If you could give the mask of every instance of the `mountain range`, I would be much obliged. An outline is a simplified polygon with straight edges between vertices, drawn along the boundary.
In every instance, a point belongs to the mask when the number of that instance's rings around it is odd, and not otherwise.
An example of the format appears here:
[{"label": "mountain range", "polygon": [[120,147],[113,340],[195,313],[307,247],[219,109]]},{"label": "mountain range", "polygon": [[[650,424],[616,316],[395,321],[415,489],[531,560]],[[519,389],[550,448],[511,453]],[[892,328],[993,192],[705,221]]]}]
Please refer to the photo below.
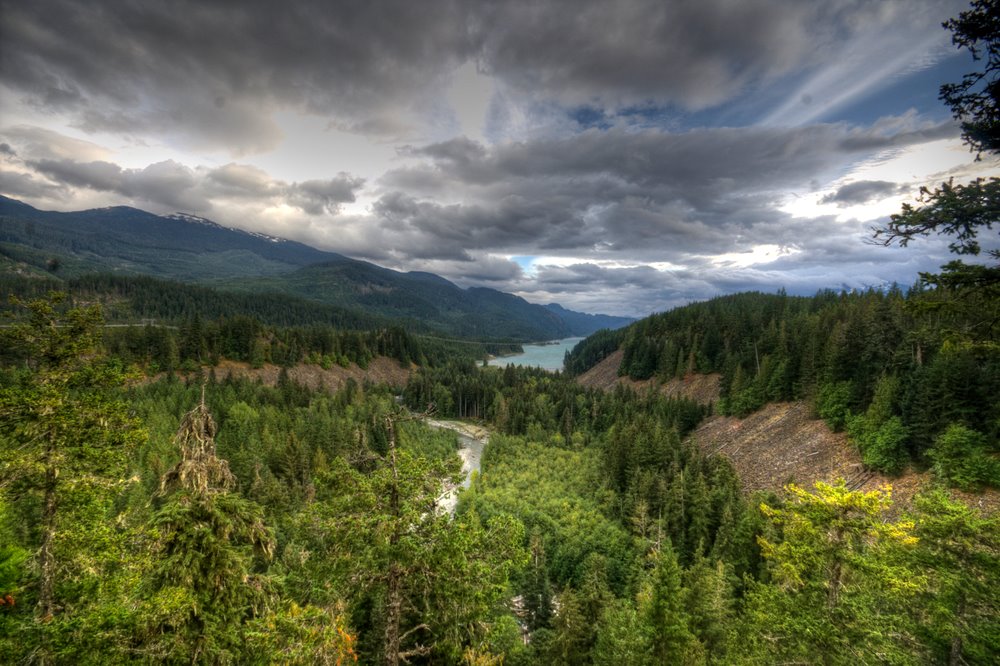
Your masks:
[{"label": "mountain range", "polygon": [[557,304],[535,305],[516,295],[481,287],[464,289],[440,276],[424,272],[400,272],[286,239],[225,227],[206,219],[181,213],[164,216],[125,206],[70,212],[43,211],[13,199],[0,196],[0,257],[9,272],[44,274],[63,279],[90,273],[134,274],[203,285],[231,292],[279,294],[412,323],[429,332],[482,339],[543,340],[586,335],[605,328],[616,329],[634,321],[629,318],[573,312]]}]

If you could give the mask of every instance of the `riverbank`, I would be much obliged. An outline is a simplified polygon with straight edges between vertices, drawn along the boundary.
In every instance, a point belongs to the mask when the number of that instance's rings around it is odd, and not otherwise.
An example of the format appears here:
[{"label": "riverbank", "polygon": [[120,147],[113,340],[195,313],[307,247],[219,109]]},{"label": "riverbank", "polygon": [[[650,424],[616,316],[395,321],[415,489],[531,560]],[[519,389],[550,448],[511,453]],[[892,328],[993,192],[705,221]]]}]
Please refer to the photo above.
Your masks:
[{"label": "riverbank", "polygon": [[471,423],[452,421],[445,421],[431,418],[427,418],[425,422],[432,427],[452,430],[458,434],[459,446],[458,454],[462,461],[462,482],[456,485],[448,484],[437,502],[440,512],[454,513],[457,505],[459,491],[470,486],[473,473],[478,473],[480,469],[482,453],[489,440],[489,430]]}]

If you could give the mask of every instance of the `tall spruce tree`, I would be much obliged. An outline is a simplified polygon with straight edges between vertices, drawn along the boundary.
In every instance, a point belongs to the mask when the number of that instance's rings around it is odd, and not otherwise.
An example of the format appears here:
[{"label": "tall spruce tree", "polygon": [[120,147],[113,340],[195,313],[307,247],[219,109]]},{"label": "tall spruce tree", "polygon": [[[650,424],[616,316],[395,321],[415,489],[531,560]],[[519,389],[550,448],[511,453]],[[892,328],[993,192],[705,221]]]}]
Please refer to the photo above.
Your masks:
[{"label": "tall spruce tree", "polygon": [[147,583],[149,596],[145,642],[137,649],[171,663],[224,664],[245,660],[245,623],[264,613],[271,599],[270,581],[259,573],[257,564],[272,557],[275,543],[259,508],[234,492],[236,481],[226,462],[215,454],[216,425],[205,403],[203,394],[201,402],[183,417],[175,439],[181,459],[161,478],[162,503],[152,518],[159,535],[154,554],[156,564]]},{"label": "tall spruce tree", "polygon": [[104,520],[108,518],[124,470],[127,448],[137,440],[139,432],[116,392],[125,380],[123,369],[99,353],[102,317],[99,307],[63,309],[64,295],[52,294],[47,298],[24,302],[14,299],[14,305],[24,313],[22,321],[3,331],[3,344],[22,359],[10,382],[0,390],[0,493],[16,509],[27,532],[24,540],[35,554],[29,560],[27,598],[34,602],[34,623],[21,624],[19,630],[27,638],[9,645],[15,651],[24,650],[41,663],[53,662],[56,636],[65,636],[77,590],[87,588],[86,580],[97,586],[110,564],[101,554],[109,544],[96,537],[104,533]]}]

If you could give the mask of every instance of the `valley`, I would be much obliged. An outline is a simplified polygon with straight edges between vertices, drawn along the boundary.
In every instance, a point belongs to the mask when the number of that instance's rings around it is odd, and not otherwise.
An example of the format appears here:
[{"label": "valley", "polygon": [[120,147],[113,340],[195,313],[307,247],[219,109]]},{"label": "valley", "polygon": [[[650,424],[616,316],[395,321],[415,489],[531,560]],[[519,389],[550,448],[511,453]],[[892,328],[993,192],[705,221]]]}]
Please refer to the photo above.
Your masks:
[{"label": "valley", "polygon": [[[193,648],[211,650],[213,663],[251,661],[260,653],[271,663],[466,663],[556,664],[769,663],[776,651],[795,663],[832,649],[835,663],[874,662],[891,653],[902,663],[942,660],[958,639],[971,664],[994,652],[998,558],[1000,360],[990,319],[1000,321],[993,295],[923,288],[822,292],[810,297],[748,292],[697,302],[636,321],[540,305],[490,289],[463,289],[433,274],[396,271],[180,216],[161,218],[128,208],[51,215],[5,200],[1,243],[6,324],[0,330],[0,628],[36,637],[23,644],[0,638],[0,657],[16,663],[30,646],[78,663],[131,663],[151,653],[164,662],[183,661]],[[70,219],[95,231],[74,244],[64,224]]]}]

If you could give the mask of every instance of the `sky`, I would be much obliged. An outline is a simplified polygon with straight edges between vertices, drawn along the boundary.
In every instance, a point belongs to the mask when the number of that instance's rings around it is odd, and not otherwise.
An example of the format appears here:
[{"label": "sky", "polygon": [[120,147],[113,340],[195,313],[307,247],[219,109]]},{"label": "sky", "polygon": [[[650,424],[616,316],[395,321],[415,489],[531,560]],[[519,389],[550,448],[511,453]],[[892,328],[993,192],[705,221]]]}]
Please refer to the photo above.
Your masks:
[{"label": "sky", "polygon": [[969,54],[956,48],[941,23],[969,6],[948,0],[483,0],[241,1],[0,0],[0,192],[42,209],[64,211],[126,204],[161,214],[183,211],[229,226],[284,237],[395,269],[433,271],[463,286],[486,286],[582,311],[638,316],[726,293],[752,289],[808,295],[818,290],[908,285],[949,259],[946,238],[922,239],[904,248],[875,245],[871,232],[927,185],[1000,174],[996,159],[974,160],[947,108],[937,99],[938,87],[976,68]]}]

